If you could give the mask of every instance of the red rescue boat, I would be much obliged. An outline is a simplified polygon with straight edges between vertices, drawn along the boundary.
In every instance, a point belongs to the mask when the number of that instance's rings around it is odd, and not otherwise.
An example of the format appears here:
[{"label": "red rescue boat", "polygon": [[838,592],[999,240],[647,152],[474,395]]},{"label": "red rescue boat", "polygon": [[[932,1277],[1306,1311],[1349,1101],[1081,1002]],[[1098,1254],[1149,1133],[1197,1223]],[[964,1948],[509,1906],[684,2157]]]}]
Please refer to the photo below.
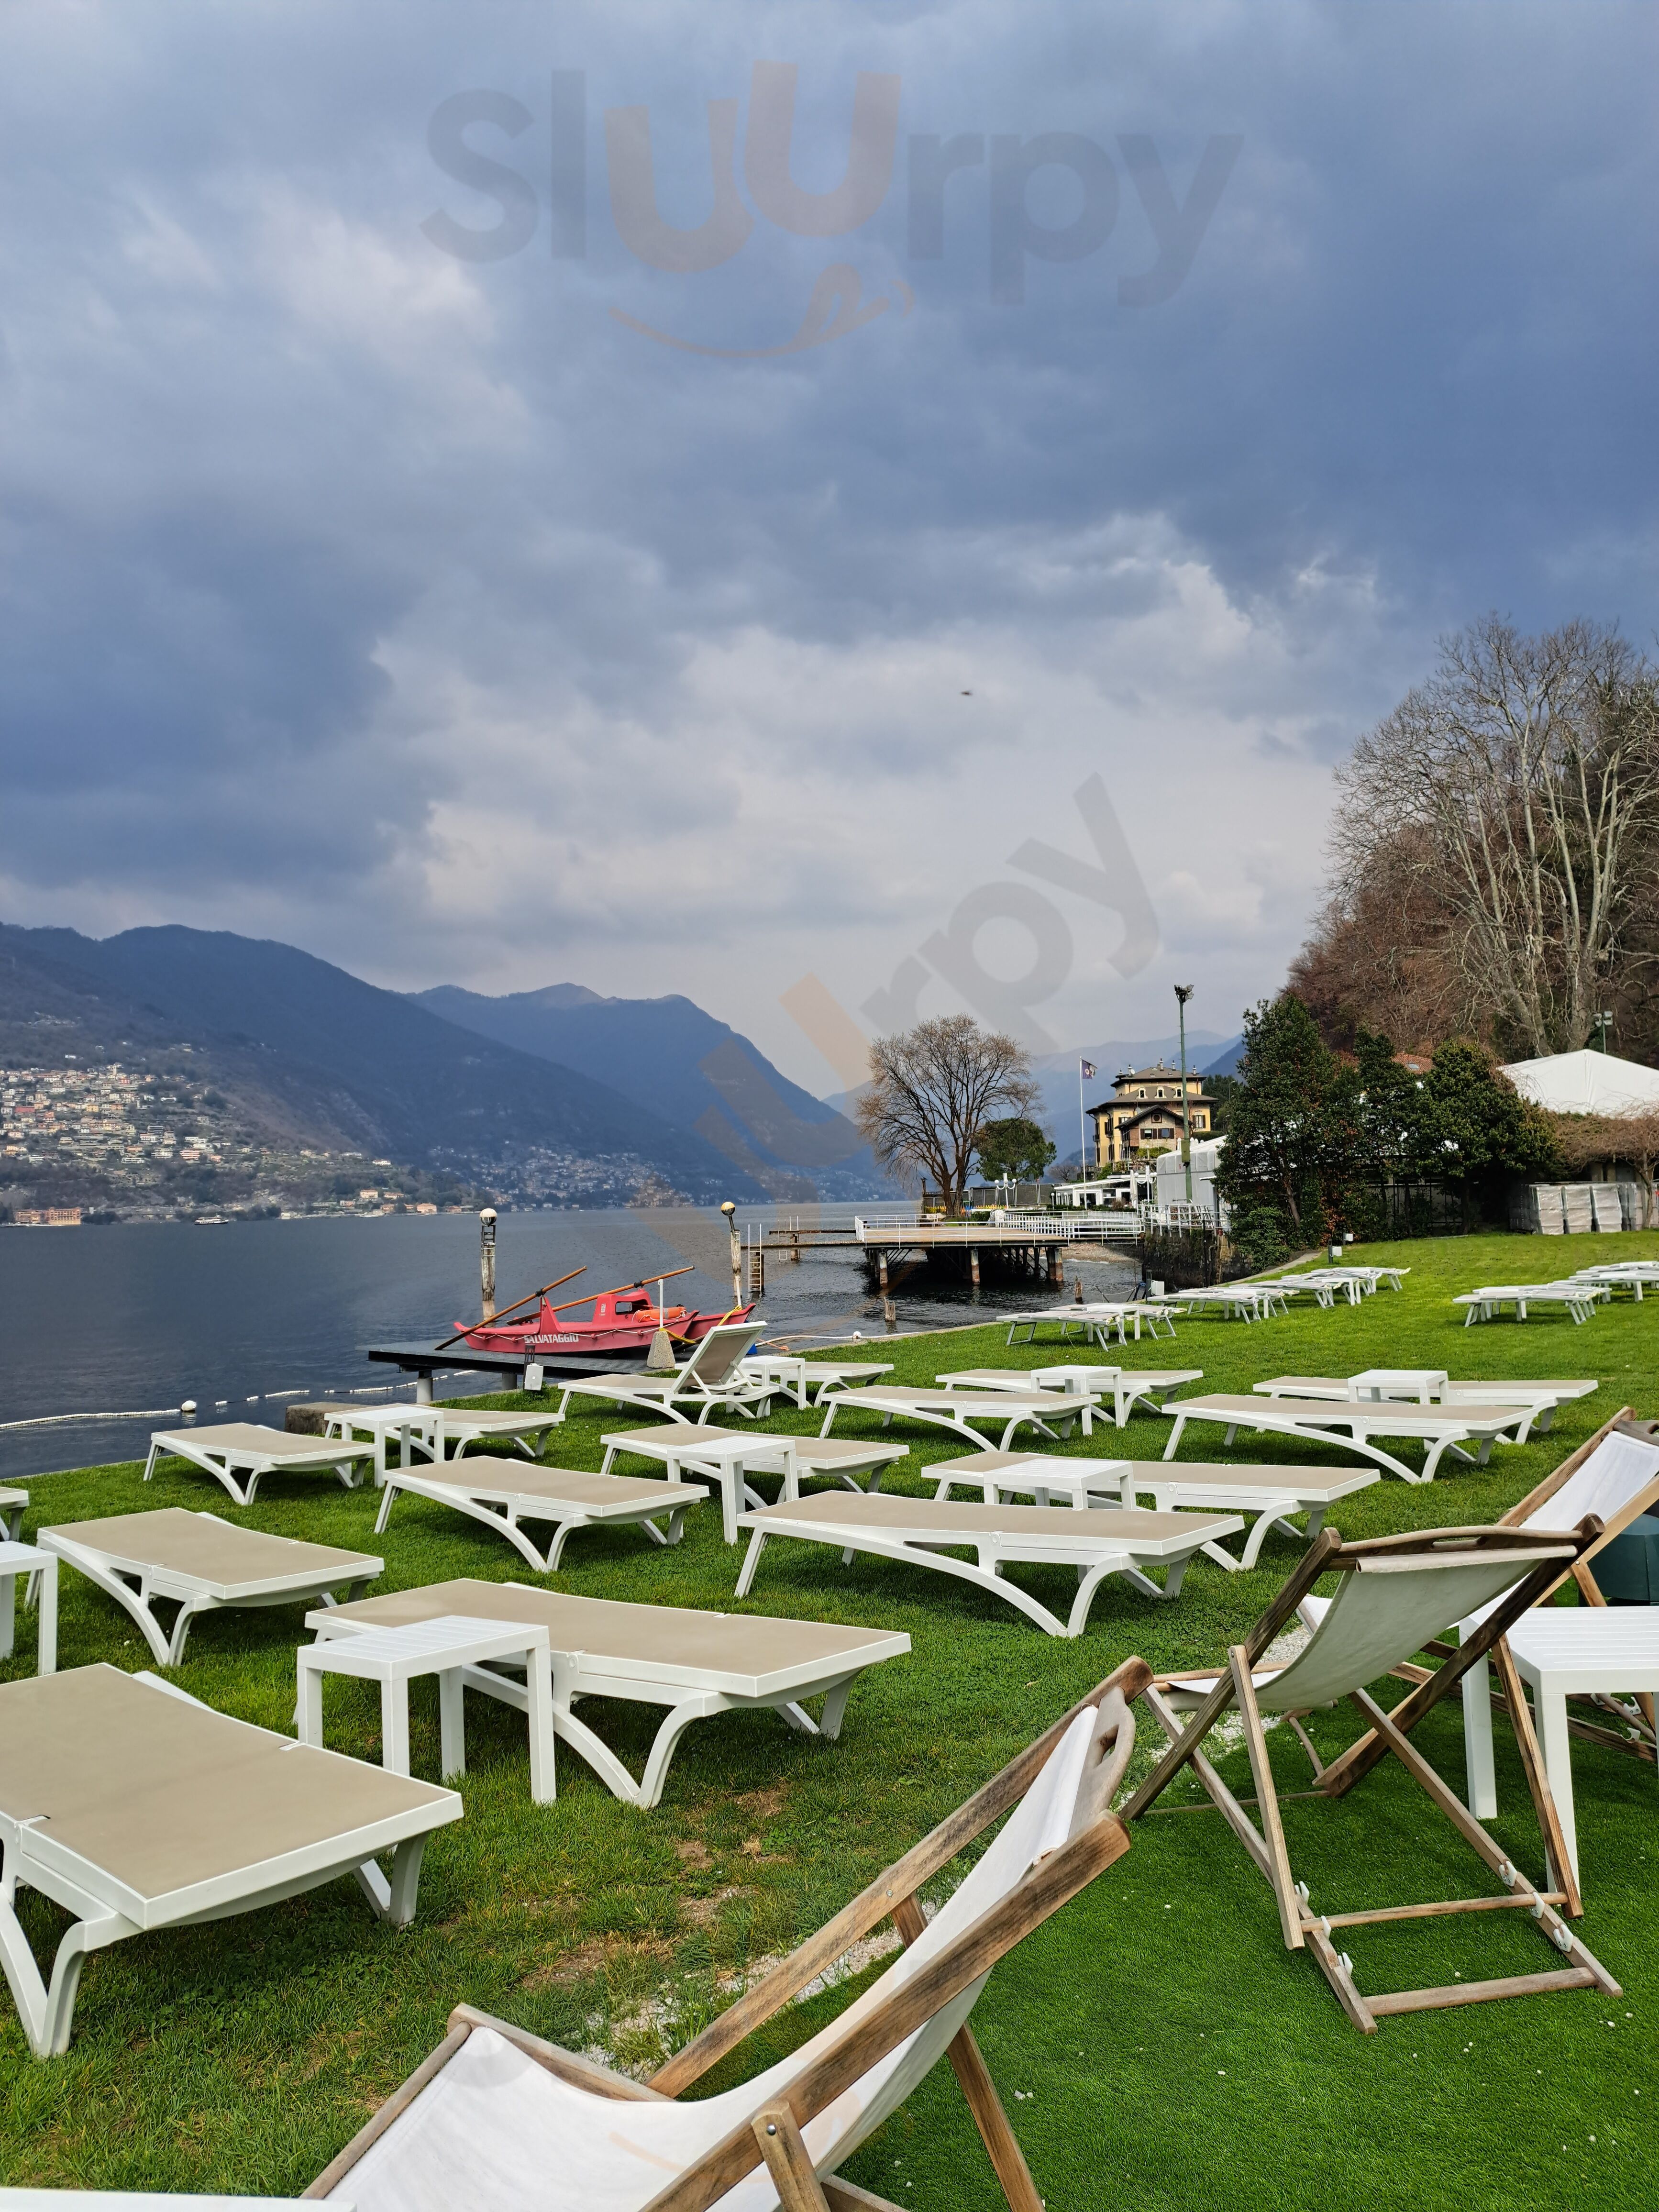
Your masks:
[{"label": "red rescue boat", "polygon": [[659,1326],[665,1326],[681,1353],[724,1322],[745,1322],[755,1310],[750,1304],[724,1313],[706,1313],[677,1305],[660,1309],[646,1282],[594,1296],[591,1316],[584,1319],[554,1308],[544,1295],[534,1321],[457,1324],[460,1340],[478,1350],[514,1353],[532,1360],[561,1352],[610,1352],[647,1350]]}]

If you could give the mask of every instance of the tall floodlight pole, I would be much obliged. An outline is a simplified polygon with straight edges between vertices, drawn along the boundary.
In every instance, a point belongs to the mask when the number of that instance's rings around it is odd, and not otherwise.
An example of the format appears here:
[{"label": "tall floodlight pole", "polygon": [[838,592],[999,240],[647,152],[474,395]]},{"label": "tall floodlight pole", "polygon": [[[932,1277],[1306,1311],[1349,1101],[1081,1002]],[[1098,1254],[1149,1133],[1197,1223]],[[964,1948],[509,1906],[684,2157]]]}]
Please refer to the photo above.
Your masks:
[{"label": "tall floodlight pole", "polygon": [[1193,1184],[1190,1155],[1190,1109],[1188,1102],[1184,1026],[1185,1006],[1194,994],[1194,986],[1174,986],[1175,994],[1177,998],[1182,1087],[1182,1156],[1184,1171],[1186,1203],[1191,1205],[1193,1198]]}]

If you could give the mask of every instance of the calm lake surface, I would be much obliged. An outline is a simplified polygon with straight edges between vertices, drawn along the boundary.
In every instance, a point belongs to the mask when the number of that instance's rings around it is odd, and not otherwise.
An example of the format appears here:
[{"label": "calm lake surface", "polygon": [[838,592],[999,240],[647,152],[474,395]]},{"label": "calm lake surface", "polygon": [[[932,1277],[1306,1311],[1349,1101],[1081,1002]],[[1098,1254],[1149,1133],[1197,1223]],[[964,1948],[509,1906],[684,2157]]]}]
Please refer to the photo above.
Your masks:
[{"label": "calm lake surface", "polygon": [[[398,1395],[395,1370],[368,1362],[363,1348],[379,1343],[436,1340],[478,1311],[478,1222],[471,1214],[189,1224],[134,1224],[58,1231],[0,1227],[0,1480],[143,1455],[151,1429],[191,1398],[202,1419],[282,1425],[283,1403],[296,1396]],[[686,1208],[502,1213],[497,1232],[498,1304],[585,1263],[587,1272],[561,1295],[607,1288],[690,1263],[697,1270],[669,1287],[669,1302],[723,1309],[731,1300],[726,1231],[717,1212]],[[855,1251],[811,1255],[797,1265],[770,1255],[763,1314],[769,1330],[823,1338],[887,1334],[879,1302],[867,1297]],[[974,1313],[1049,1302],[1050,1293],[1024,1288],[896,1297],[900,1332],[968,1322]],[[1091,1257],[1079,1265],[1086,1294],[1109,1296],[1135,1278],[1133,1264]],[[440,1386],[446,1396],[500,1387],[495,1379],[458,1375]]]}]

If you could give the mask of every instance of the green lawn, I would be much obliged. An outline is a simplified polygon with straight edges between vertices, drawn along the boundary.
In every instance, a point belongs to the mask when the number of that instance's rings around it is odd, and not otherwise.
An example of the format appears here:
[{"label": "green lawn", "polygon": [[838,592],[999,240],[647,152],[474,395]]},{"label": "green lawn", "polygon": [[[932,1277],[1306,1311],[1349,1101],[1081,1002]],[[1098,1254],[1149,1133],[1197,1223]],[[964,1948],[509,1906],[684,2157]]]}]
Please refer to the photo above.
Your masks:
[{"label": "green lawn", "polygon": [[[68,2057],[34,2063],[9,2007],[0,2025],[0,2178],[85,2187],[297,2193],[441,2036],[448,2008],[463,1998],[556,2039],[642,2065],[703,2022],[745,1966],[806,1933],[1127,1654],[1172,1668],[1210,1661],[1255,1617],[1297,1554],[1280,1538],[1249,1577],[1196,1562],[1173,1606],[1108,1584],[1080,1640],[1050,1640],[987,1594],[897,1565],[775,1544],[744,1605],[712,1504],[671,1552],[624,1532],[573,1538],[559,1585],[582,1593],[904,1628],[915,1650],[856,1687],[839,1745],[804,1741],[765,1714],[700,1722],[684,1741],[658,1811],[630,1810],[562,1749],[556,1807],[531,1807],[522,1723],[503,1708],[470,1701],[465,1817],[428,1846],[416,1926],[396,1936],[374,1921],[349,1881],[252,1917],[132,1941],[88,1961]],[[1124,1859],[998,1970],[975,2022],[1051,2212],[1230,2203],[1237,2207],[1651,2205],[1659,2139],[1650,1984],[1659,1828],[1652,1768],[1582,1744],[1575,1756],[1587,1942],[1626,1986],[1620,2002],[1577,1994],[1398,2019],[1367,2039],[1348,2027],[1313,1964],[1283,1951],[1269,1894],[1213,1813],[1150,1818]],[[1421,1364],[1469,1376],[1595,1375],[1603,1387],[1536,1441],[1418,1488],[1385,1479],[1334,1516],[1346,1536],[1492,1518],[1623,1403],[1659,1413],[1652,1370],[1659,1302],[1616,1304],[1582,1328],[1557,1315],[1463,1330],[1453,1290],[1659,1251],[1656,1235],[1549,1242],[1494,1237],[1368,1249],[1412,1267],[1405,1292],[1256,1326],[1206,1320],[1121,1355],[1128,1364],[1201,1366],[1206,1389],[1245,1389],[1266,1375]],[[1382,1770],[1342,1803],[1289,1806],[1291,1849],[1319,1907],[1335,1910],[1486,1890],[1483,1872],[1405,1778]],[[374,1494],[275,1481],[242,1518],[280,1533],[384,1551],[388,1589],[465,1574],[520,1581],[528,1571],[504,1543],[436,1506],[406,1498],[377,1546]],[[928,2212],[974,2212],[1002,2202],[944,2066],[848,2167],[852,2179]],[[215,1705],[280,1730],[289,1728],[299,1613],[210,1615],[194,1627],[179,1682]],[[1376,1989],[1548,1966],[1540,1939],[1507,1913],[1350,1933],[1360,1986]],[[175,1465],[145,1489],[133,1464],[40,1479],[28,1526],[173,1503],[235,1514],[218,1486]],[[59,1663],[149,1663],[127,1619],[76,1576],[64,1574]],[[1004,1349],[1001,1326],[864,1346],[916,1382],[948,1367],[1053,1360],[1053,1347]],[[328,1686],[331,1744],[378,1757],[377,1692],[336,1679]],[[1534,1873],[1540,1856],[1517,1765],[1499,1729],[1500,1839]],[[581,1412],[550,1441],[550,1459],[592,1468],[615,1413]],[[1141,1417],[1073,1450],[1157,1458],[1168,1426]],[[437,1776],[436,1690],[428,1680],[413,1698],[415,1771]],[[1461,1723],[1443,1706],[1418,1740],[1461,1790]],[[649,1738],[650,1709],[612,1706],[594,1718],[637,1762]],[[805,2035],[845,1999],[842,1990],[790,2011],[766,2055]],[[40,1956],[49,1959],[63,1916],[31,1894],[22,1913]],[[1245,1437],[1239,1452],[1267,1460],[1345,1456]],[[914,1444],[913,1468],[962,1449],[942,1433]],[[1283,1729],[1271,1741],[1289,1787],[1306,1780]],[[1066,1576],[1020,1570],[1065,1610]],[[1358,1730],[1332,1713],[1316,1729],[1333,1747]],[[1220,1457],[1213,1430],[1184,1455]],[[1241,1754],[1223,1771],[1248,1788]]]}]

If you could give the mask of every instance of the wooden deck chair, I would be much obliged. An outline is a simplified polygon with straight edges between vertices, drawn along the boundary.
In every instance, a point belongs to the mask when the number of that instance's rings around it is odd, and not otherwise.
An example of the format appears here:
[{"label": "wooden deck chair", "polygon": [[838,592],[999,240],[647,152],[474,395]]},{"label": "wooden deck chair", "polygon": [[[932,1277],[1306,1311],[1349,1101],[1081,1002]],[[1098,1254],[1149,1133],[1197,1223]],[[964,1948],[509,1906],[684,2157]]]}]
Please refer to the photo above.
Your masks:
[{"label": "wooden deck chair", "polygon": [[[1409,1741],[1409,1732],[1593,1541],[1598,1522],[1565,1537],[1488,1527],[1422,1531],[1347,1545],[1332,1530],[1322,1533],[1243,1644],[1230,1647],[1224,1668],[1206,1677],[1163,1677],[1143,1693],[1172,1747],[1122,1809],[1125,1820],[1141,1818],[1188,1764],[1274,1893],[1285,1948],[1311,1952],[1350,2020],[1368,2034],[1388,2014],[1589,1986],[1616,1996],[1620,1986],[1579,1942],[1557,1906],[1579,1910],[1553,1799],[1529,1724],[1520,1721],[1523,1764],[1551,1861],[1567,1887],[1551,1890],[1531,1885]],[[1366,1733],[1337,1760],[1316,1771],[1319,1790],[1340,1796],[1390,1753],[1502,1883],[1509,1894],[1334,1913],[1315,1912],[1306,1884],[1293,1875],[1262,1725],[1263,1712],[1292,1717],[1347,1698],[1367,1723]],[[1356,1985],[1352,1961],[1334,1938],[1335,1929],[1510,1905],[1525,1910],[1564,1959],[1554,1971],[1366,1996]],[[1367,1688],[1449,1624],[1486,1607],[1486,1619],[1450,1658],[1386,1713]],[[1201,1752],[1205,1741],[1230,1710],[1239,1713],[1261,1820],[1259,1830]],[[1316,1578],[1334,1571],[1344,1577],[1304,1650],[1282,1667],[1259,1663]],[[1178,1705],[1196,1706],[1183,1727]]]},{"label": "wooden deck chair", "polygon": [[[1134,1744],[1131,1701],[1152,1678],[1143,1661],[1131,1659],[642,2085],[463,2005],[451,2014],[449,2035],[305,2193],[373,2212],[898,2212],[889,2201],[838,2179],[834,2169],[909,2095],[940,2057],[949,2055],[1012,2212],[1041,2212],[1042,2201],[967,2021],[994,1963],[1123,1853],[1130,1838],[1109,1806]],[[738,2088],[692,2102],[679,2096],[869,1932],[890,1917],[907,1948],[881,1978],[803,2048]],[[921,1888],[1004,1813],[1003,1828],[930,1923],[920,1906]]]},{"label": "wooden deck chair", "polygon": [[[1571,1574],[1583,1603],[1606,1605],[1589,1562],[1638,1517],[1659,1507],[1659,1422],[1639,1420],[1627,1407],[1621,1408],[1547,1477],[1499,1518],[1498,1526],[1528,1530],[1553,1525],[1574,1527],[1593,1514],[1601,1530],[1536,1601],[1549,1602]],[[1497,1805],[1492,1772],[1490,1721],[1480,1709],[1490,1693],[1492,1709],[1508,1713],[1511,1669],[1506,1644],[1491,1655],[1503,1686],[1491,1690],[1485,1660],[1472,1665],[1462,1677],[1462,1696],[1468,1759],[1468,1803],[1480,1819],[1494,1817]],[[1604,1698],[1588,1701],[1609,1711],[1620,1725],[1611,1729],[1574,1715],[1567,1721],[1570,1733],[1607,1747],[1651,1759],[1656,1757],[1655,1699],[1644,1692],[1631,1703]],[[1316,1627],[1330,1601],[1311,1595],[1304,1597],[1297,1610],[1308,1626]],[[1422,1649],[1437,1658],[1450,1658],[1458,1647],[1454,1640],[1431,1638]],[[1392,1671],[1413,1684],[1425,1680],[1425,1669],[1407,1660]]]}]

